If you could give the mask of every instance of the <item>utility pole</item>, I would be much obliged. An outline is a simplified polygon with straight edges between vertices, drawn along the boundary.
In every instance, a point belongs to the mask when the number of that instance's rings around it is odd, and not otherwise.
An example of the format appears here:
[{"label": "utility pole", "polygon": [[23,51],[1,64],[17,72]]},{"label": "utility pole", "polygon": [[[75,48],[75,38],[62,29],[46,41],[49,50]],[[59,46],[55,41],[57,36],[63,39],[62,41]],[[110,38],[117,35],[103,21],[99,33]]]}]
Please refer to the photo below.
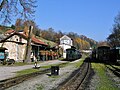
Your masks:
[{"label": "utility pole", "polygon": [[24,62],[30,63],[31,61],[31,57],[30,59],[31,55],[31,40],[32,36],[33,26],[30,26],[29,29],[27,41],[26,49],[25,54],[25,58],[24,59],[25,61]]}]

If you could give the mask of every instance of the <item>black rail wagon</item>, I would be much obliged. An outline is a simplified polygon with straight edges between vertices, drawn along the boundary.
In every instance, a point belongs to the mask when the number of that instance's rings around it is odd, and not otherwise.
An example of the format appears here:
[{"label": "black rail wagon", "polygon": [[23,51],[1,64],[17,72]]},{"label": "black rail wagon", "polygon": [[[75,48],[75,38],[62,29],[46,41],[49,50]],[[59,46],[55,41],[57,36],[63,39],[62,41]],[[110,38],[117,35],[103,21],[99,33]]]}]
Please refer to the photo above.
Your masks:
[{"label": "black rail wagon", "polygon": [[111,62],[115,62],[120,61],[120,47],[115,47],[111,49],[110,52],[110,60]]},{"label": "black rail wagon", "polygon": [[108,46],[101,46],[97,48],[92,51],[92,56],[91,54],[92,60],[104,61],[115,62],[120,61],[120,47],[115,47],[110,49],[110,47]]},{"label": "black rail wagon", "polygon": [[80,51],[75,49],[76,48],[68,48],[70,49],[66,49],[66,60],[71,61],[81,58],[81,56],[82,56]]},{"label": "black rail wagon", "polygon": [[97,49],[97,59],[99,60],[103,60],[104,61],[109,60],[110,51],[110,47],[108,46],[99,46]]},{"label": "black rail wagon", "polygon": [[98,47],[92,51],[92,59],[100,61],[105,61],[110,59],[110,47],[108,46],[100,46]]}]

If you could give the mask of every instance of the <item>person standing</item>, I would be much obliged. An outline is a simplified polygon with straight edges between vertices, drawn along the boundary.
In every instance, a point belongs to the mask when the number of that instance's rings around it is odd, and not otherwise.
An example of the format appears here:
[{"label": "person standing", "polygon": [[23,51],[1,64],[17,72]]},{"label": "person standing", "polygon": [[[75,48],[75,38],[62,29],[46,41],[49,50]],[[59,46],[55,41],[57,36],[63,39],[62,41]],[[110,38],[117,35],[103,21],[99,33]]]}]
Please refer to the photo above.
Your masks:
[{"label": "person standing", "polygon": [[31,62],[34,62],[34,57],[32,52],[31,55]]},{"label": "person standing", "polygon": [[34,54],[34,61],[35,69],[37,66],[37,60]]}]

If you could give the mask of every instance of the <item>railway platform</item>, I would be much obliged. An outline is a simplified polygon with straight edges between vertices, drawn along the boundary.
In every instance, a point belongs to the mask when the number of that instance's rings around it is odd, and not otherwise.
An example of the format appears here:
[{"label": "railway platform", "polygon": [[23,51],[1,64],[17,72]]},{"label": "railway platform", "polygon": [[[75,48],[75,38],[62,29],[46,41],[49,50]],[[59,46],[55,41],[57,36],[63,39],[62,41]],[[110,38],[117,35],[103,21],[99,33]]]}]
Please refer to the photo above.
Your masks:
[{"label": "railway platform", "polygon": [[[8,66],[10,65],[6,66],[0,66],[0,81],[6,79],[11,78],[17,75],[16,74],[15,72],[20,71],[25,69],[29,69],[34,67],[34,64],[30,65],[18,66],[10,66],[12,65]],[[67,61],[53,60],[49,61],[45,61],[38,63],[37,67],[38,66],[45,66],[55,64],[59,64],[67,62]]]}]

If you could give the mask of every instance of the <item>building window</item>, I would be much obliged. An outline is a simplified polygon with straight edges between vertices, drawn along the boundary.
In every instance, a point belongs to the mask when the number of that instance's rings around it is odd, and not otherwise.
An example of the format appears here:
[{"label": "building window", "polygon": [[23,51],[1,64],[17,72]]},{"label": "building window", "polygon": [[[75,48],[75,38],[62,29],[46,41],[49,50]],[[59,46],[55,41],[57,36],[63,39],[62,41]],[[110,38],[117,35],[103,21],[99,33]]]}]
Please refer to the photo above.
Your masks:
[{"label": "building window", "polygon": [[22,41],[22,37],[21,36],[19,40],[20,40],[21,43]]},{"label": "building window", "polygon": [[18,41],[18,39],[15,40]]}]

